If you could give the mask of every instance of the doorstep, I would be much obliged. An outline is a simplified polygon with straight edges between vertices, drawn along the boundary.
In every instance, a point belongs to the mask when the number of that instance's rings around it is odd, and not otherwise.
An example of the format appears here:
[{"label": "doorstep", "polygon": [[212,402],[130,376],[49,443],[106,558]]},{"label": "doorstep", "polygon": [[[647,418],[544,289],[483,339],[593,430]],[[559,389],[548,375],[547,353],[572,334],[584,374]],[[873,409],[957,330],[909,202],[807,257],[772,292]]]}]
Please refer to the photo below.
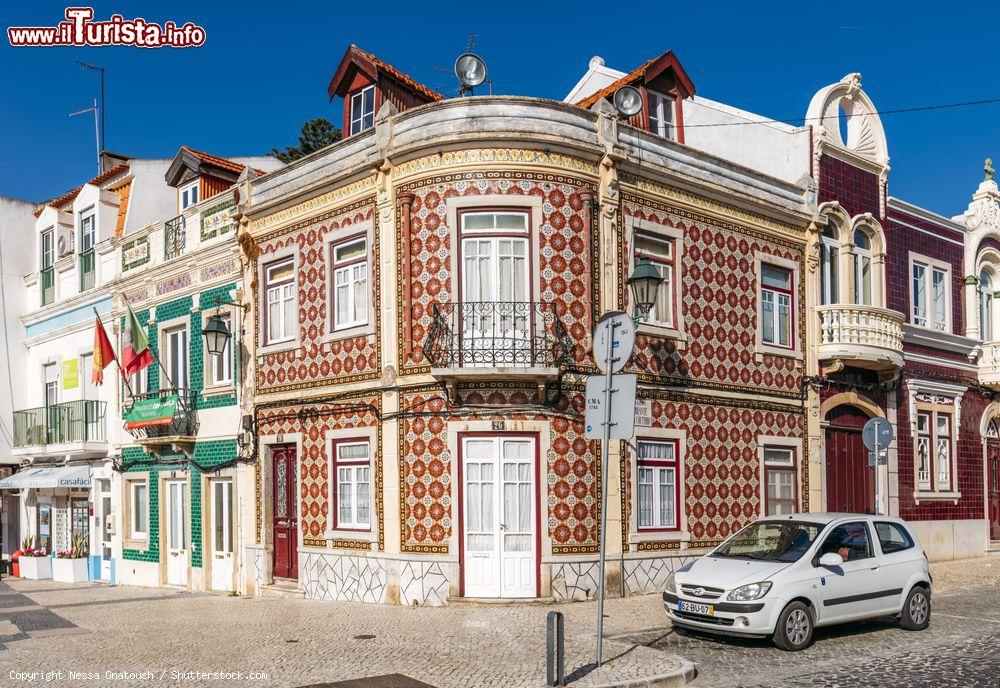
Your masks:
[{"label": "doorstep", "polygon": [[520,604],[529,605],[545,605],[552,604],[556,602],[555,598],[551,597],[529,598],[484,598],[468,597],[448,596],[447,601],[448,605],[457,604],[498,605]]},{"label": "doorstep", "polygon": [[987,548],[986,552],[986,556],[991,557],[1000,557],[1000,541],[990,541]]},{"label": "doorstep", "polygon": [[275,578],[272,584],[261,586],[261,597],[292,599],[305,599],[305,591],[296,580]]}]

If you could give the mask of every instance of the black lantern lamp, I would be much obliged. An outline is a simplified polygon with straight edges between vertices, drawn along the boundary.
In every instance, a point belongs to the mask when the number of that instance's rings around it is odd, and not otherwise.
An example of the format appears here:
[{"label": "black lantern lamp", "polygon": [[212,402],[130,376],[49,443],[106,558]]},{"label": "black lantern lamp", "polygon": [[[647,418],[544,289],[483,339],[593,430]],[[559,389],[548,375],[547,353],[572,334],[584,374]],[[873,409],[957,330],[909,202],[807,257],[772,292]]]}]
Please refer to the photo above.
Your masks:
[{"label": "black lantern lamp", "polygon": [[664,279],[654,265],[646,259],[638,259],[627,282],[632,292],[637,311],[636,315],[633,319],[636,324],[646,321],[649,313],[655,305],[658,289]]},{"label": "black lantern lamp", "polygon": [[205,340],[208,352],[212,355],[222,355],[226,350],[229,341],[232,335],[228,326],[224,319],[217,315],[213,315],[208,321],[206,325],[202,330],[202,335]]}]

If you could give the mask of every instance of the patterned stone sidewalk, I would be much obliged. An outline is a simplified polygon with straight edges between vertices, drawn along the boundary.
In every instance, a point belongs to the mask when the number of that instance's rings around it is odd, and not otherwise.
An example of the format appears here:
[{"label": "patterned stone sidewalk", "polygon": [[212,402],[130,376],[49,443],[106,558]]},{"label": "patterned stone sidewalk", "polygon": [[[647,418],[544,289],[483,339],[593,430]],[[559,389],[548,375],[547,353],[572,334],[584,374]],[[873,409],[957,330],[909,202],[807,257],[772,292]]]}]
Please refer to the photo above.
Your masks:
[{"label": "patterned stone sidewalk", "polygon": [[[412,608],[292,599],[247,599],[164,590],[15,580],[0,584],[0,620],[14,618],[4,614],[3,598],[17,599],[17,608],[32,607],[74,631],[54,637],[12,630],[5,650],[0,651],[0,684],[21,685],[16,673],[64,671],[54,685],[145,685],[168,686],[221,685],[233,681],[252,686],[301,686],[398,673],[437,688],[485,686],[543,686],[545,673],[545,617],[550,608],[564,612],[566,619],[566,671],[574,686],[641,685],[641,679],[674,677],[673,686],[693,676],[693,666],[672,654],[633,643],[609,640],[605,644],[606,666],[593,669],[595,604],[527,605],[456,605],[444,608]],[[605,626],[608,636],[664,623],[663,611],[655,595],[607,601]],[[71,671],[95,674],[90,680],[73,680]],[[131,673],[108,676],[106,671]]]}]

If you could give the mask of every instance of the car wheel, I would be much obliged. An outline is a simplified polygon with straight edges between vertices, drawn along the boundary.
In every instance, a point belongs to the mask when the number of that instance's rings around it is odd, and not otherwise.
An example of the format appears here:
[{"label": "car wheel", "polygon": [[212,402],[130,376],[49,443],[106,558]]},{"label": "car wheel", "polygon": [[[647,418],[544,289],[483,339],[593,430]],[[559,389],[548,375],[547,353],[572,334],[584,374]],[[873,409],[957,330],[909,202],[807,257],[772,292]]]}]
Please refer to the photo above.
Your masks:
[{"label": "car wheel", "polygon": [[900,616],[900,626],[907,630],[917,631],[926,629],[929,625],[931,613],[931,598],[930,593],[926,588],[919,586],[911,589],[905,600]]},{"label": "car wheel", "polygon": [[812,641],[814,624],[811,611],[808,606],[801,602],[793,602],[786,606],[779,617],[773,636],[773,641],[778,648],[787,651],[797,651],[805,649]]}]

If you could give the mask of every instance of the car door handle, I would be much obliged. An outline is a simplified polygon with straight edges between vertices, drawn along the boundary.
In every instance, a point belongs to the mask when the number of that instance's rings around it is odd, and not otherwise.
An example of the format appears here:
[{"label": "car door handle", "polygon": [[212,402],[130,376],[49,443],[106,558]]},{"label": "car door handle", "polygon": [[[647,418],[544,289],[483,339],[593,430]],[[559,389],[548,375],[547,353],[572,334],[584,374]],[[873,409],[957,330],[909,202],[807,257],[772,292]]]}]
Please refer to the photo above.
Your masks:
[{"label": "car door handle", "polygon": [[870,567],[870,570],[875,571],[879,569],[879,567],[878,565]]}]

